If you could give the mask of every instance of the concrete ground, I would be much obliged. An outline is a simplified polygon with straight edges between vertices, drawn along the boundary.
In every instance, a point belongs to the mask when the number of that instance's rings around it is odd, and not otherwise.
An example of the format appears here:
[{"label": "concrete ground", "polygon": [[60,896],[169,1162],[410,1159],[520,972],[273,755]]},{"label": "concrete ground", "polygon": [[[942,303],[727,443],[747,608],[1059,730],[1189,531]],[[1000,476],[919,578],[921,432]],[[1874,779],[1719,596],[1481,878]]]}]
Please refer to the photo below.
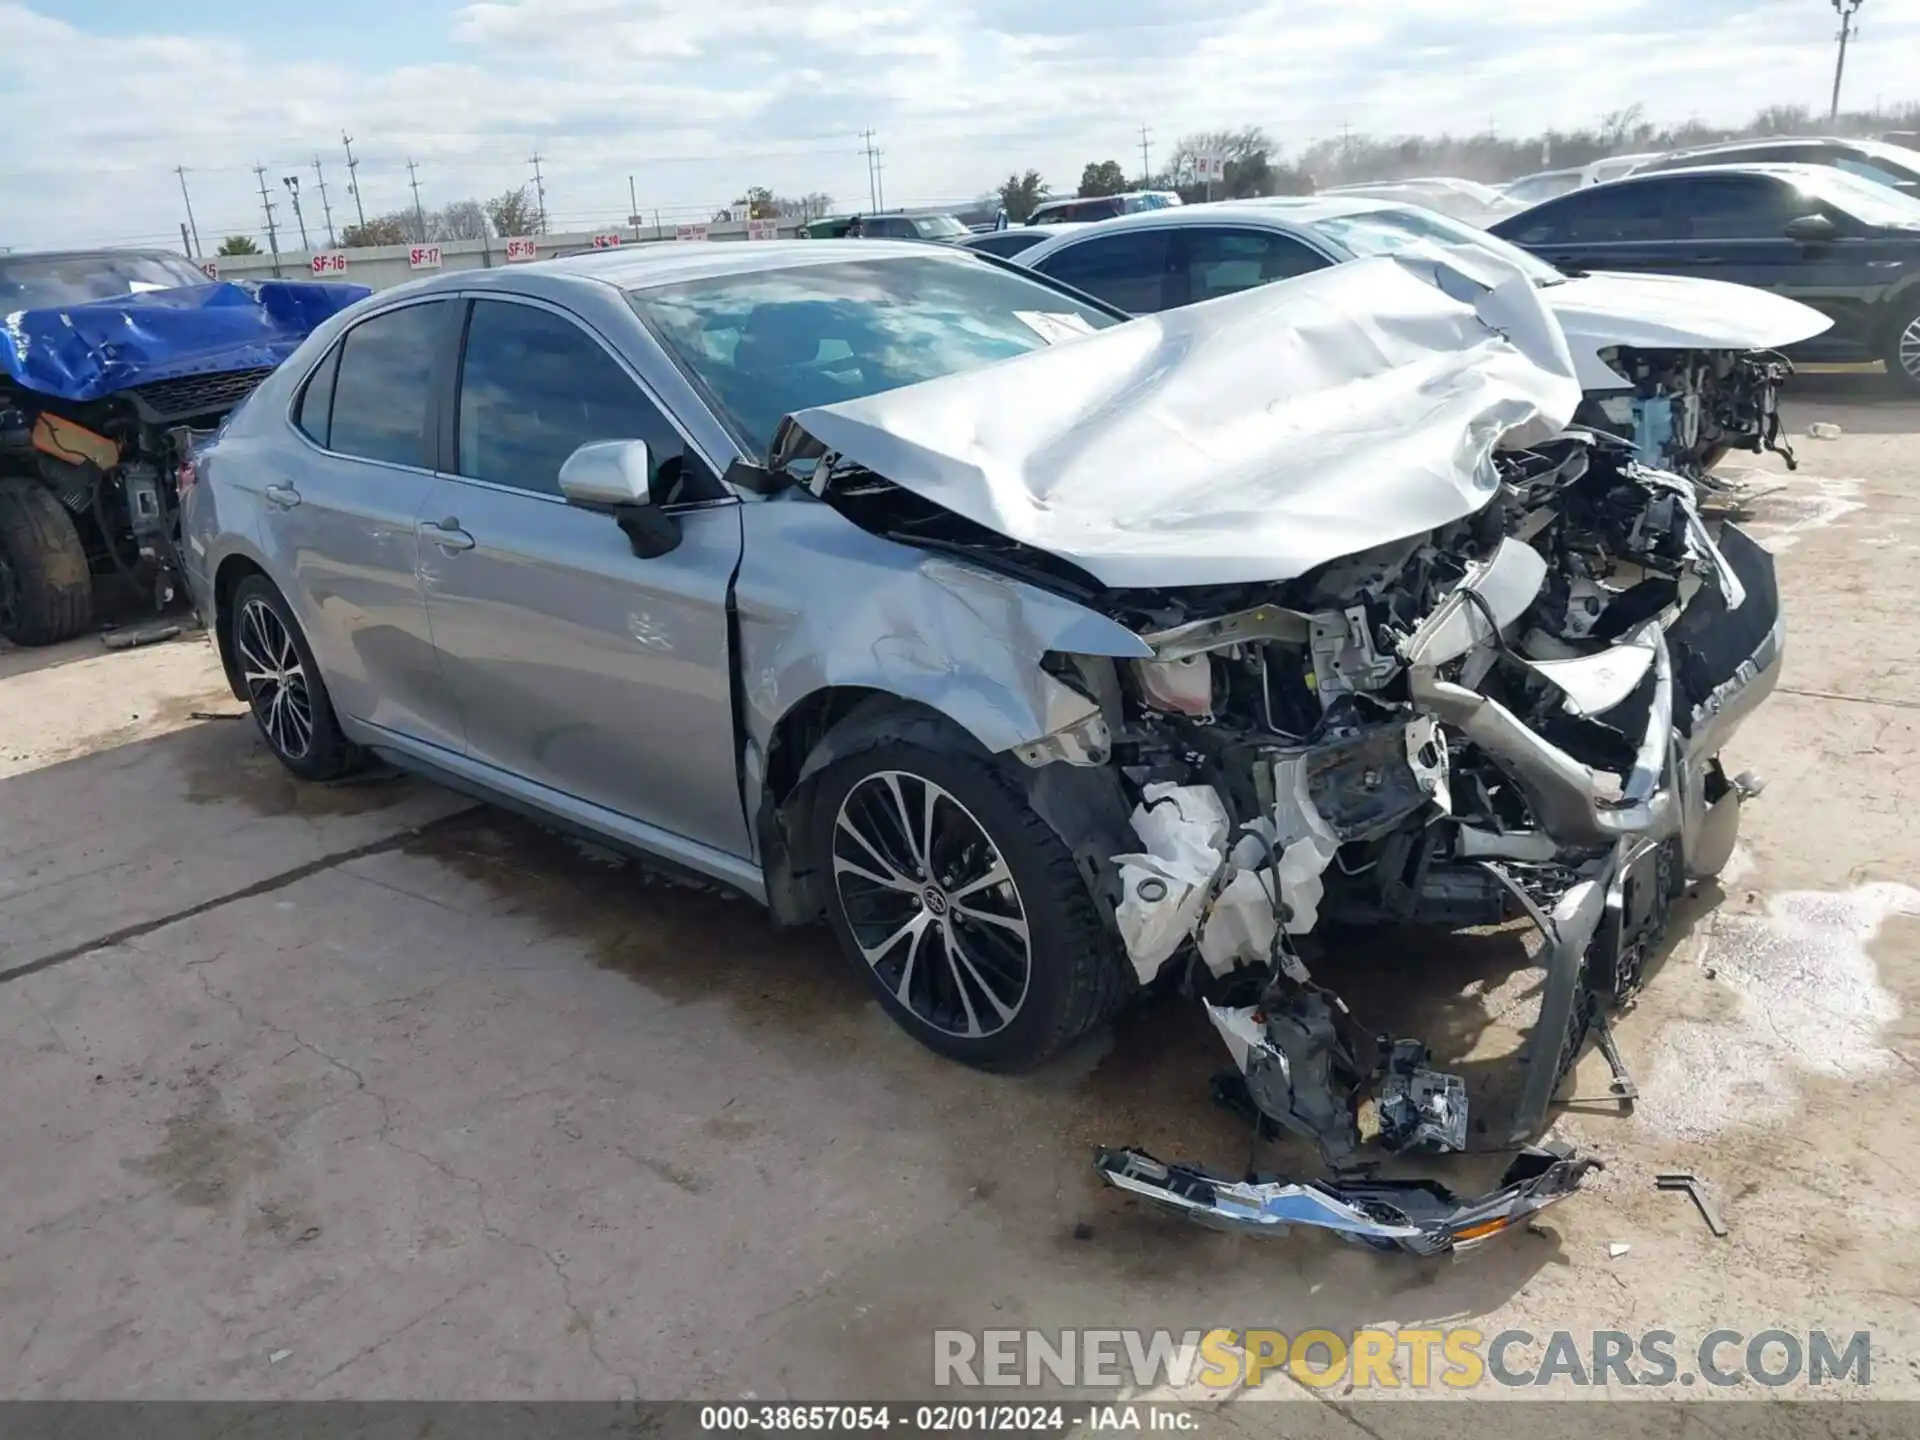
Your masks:
[{"label": "concrete ground", "polygon": [[[1726,881],[1689,899],[1644,995],[1616,1029],[1645,1097],[1630,1118],[1602,1099],[1569,1104],[1556,1130],[1606,1158],[1608,1169],[1537,1228],[1454,1264],[1375,1257],[1309,1233],[1260,1244],[1185,1227],[1100,1188],[1087,1161],[1102,1142],[1238,1168],[1248,1136],[1205,1095],[1222,1057],[1201,1016],[1175,999],[1146,1007],[1042,1073],[1014,1080],[974,1074],[926,1054],[886,1021],[823,933],[778,934],[752,905],[680,884],[405,778],[306,788],[283,776],[222,684],[203,639],[109,654],[93,639],[0,662],[0,1398],[916,1397],[931,1393],[934,1329],[1473,1326],[1484,1331],[1674,1330],[1684,1348],[1712,1328],[1872,1330],[1876,1398],[1920,1398],[1920,1149],[1919,892],[1920,648],[1911,577],[1920,572],[1920,407],[1878,398],[1873,379],[1805,382],[1790,419],[1839,422],[1840,440],[1800,440],[1801,470],[1758,506],[1756,528],[1778,552],[1793,638],[1783,687],[1740,735],[1732,760],[1769,778]],[[1515,1047],[1533,973],[1510,935],[1446,940],[1403,934],[1349,957],[1343,988],[1378,1005],[1380,1027],[1424,1035],[1478,1087]],[[1654,1189],[1655,1172],[1705,1176],[1732,1231],[1716,1240],[1684,1197]],[[1362,1422],[1337,1404],[1301,1407],[1291,1431],[1358,1436]],[[1314,1393],[1277,1378],[1241,1394],[1221,1415],[1244,1428],[1258,1398]],[[1606,1067],[1590,1054],[1574,1089],[1603,1097]]]}]

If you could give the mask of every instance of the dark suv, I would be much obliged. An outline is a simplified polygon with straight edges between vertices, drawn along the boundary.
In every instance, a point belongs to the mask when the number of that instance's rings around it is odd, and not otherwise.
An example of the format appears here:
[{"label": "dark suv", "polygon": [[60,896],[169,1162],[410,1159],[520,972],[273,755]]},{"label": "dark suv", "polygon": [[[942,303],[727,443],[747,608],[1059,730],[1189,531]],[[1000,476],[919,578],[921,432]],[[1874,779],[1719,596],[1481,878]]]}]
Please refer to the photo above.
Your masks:
[{"label": "dark suv", "polygon": [[1884,361],[1891,376],[1909,391],[1920,395],[1920,200],[1834,168],[1800,165],[1748,165],[1698,168],[1644,174],[1560,196],[1490,226],[1492,233],[1528,249],[1564,271],[1641,271],[1719,279],[1775,291],[1820,310],[1834,320],[1832,330],[1791,349],[1796,357],[1819,361]]}]

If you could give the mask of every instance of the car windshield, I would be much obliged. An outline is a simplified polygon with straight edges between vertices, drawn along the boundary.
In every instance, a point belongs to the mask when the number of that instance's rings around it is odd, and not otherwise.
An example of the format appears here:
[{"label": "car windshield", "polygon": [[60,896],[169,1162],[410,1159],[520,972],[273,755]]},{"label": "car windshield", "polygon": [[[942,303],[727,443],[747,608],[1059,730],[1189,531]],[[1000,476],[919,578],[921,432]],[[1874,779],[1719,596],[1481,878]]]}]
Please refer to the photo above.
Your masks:
[{"label": "car windshield", "polygon": [[1823,167],[1804,176],[1795,175],[1793,183],[1801,192],[1827,203],[1866,224],[1876,226],[1920,227],[1920,199],[1880,183],[1838,169]]},{"label": "car windshield", "polygon": [[123,297],[131,294],[211,283],[205,273],[184,258],[158,254],[121,253],[7,257],[0,255],[0,312],[64,306]]},{"label": "car windshield", "polygon": [[1542,286],[1565,282],[1566,276],[1551,266],[1497,236],[1433,212],[1410,209],[1382,209],[1327,217],[1315,222],[1315,230],[1359,256],[1375,256],[1406,252],[1432,252],[1435,247],[1469,245],[1494,253],[1520,269],[1534,284]]},{"label": "car windshield", "polygon": [[679,365],[703,388],[748,455],[765,455],[780,420],[795,411],[866,396],[982,366],[1120,322],[1115,317],[1034,277],[1016,274],[970,256],[933,254],[807,266],[722,276],[628,293],[629,303]]},{"label": "car windshield", "polygon": [[915,217],[912,222],[919,237],[925,239],[944,239],[965,236],[970,233],[965,225],[949,214],[932,216]]}]

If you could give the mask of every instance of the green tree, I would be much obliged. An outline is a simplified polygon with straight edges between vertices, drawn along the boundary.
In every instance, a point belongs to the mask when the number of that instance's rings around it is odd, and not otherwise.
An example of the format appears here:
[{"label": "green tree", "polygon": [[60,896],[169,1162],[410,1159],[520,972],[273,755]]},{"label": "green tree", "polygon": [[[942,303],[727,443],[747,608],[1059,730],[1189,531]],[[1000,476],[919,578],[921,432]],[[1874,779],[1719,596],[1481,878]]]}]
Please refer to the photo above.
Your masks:
[{"label": "green tree", "polygon": [[1109,196],[1122,193],[1130,189],[1130,183],[1118,162],[1112,159],[1100,162],[1090,162],[1084,167],[1079,187],[1078,194],[1083,197]]},{"label": "green tree", "polygon": [[249,235],[230,235],[222,241],[217,251],[218,256],[248,256],[261,254],[260,247]]},{"label": "green tree", "polygon": [[1047,198],[1048,188],[1037,171],[1030,169],[1023,175],[1011,175],[998,189],[999,200],[1012,223],[1024,223],[1040,203]]},{"label": "green tree", "polygon": [[546,219],[529,200],[527,187],[523,185],[486,202],[484,206],[487,217],[492,223],[496,234],[503,238],[518,238],[544,232]]},{"label": "green tree", "polygon": [[348,248],[357,248],[406,244],[411,243],[413,228],[411,212],[377,216],[361,224],[348,225],[342,232],[342,245]]}]

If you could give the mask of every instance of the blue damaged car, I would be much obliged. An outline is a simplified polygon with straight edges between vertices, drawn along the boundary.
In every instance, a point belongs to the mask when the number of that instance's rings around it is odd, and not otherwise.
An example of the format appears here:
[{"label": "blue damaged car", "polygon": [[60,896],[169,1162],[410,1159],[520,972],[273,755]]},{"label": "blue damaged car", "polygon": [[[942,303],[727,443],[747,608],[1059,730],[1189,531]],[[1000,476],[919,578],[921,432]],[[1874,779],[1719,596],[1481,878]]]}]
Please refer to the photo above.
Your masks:
[{"label": "blue damaged car", "polygon": [[162,251],[101,251],[0,254],[0,636],[23,646],[51,644],[81,632],[91,622],[93,576],[118,572],[166,606],[179,590],[177,472],[198,436],[209,434],[324,320],[370,293],[366,287],[305,282],[216,282],[185,257]]}]

